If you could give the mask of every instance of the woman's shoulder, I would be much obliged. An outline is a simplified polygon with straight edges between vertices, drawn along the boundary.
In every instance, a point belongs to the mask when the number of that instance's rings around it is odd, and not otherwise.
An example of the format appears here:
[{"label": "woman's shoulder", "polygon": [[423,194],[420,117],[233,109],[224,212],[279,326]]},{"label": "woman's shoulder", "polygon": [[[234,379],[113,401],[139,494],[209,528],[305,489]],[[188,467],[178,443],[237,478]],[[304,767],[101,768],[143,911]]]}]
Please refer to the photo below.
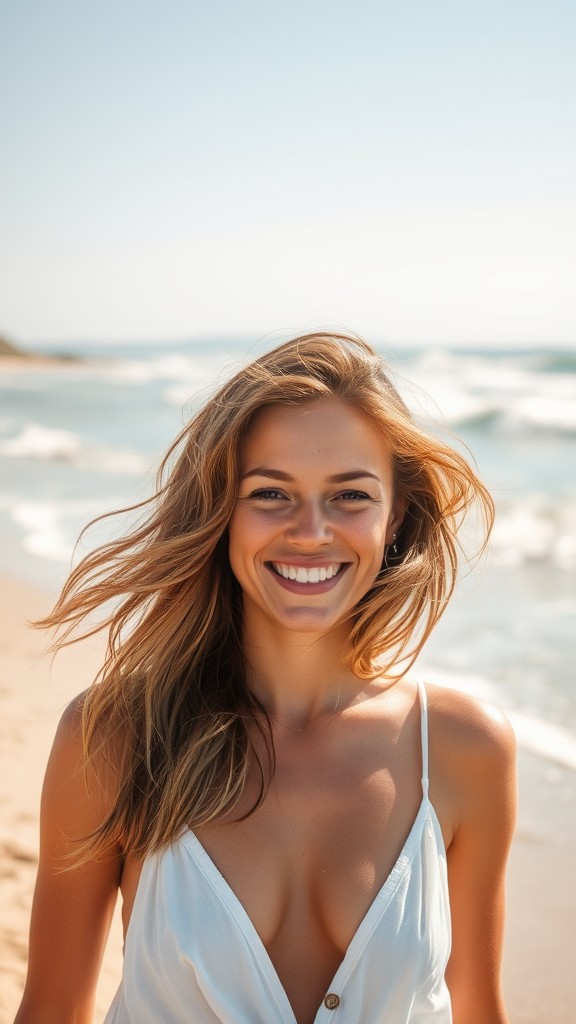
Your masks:
[{"label": "woman's shoulder", "polygon": [[461,849],[466,836],[474,849],[484,850],[484,839],[489,836],[491,849],[508,847],[513,830],[516,812],[516,746],[514,732],[508,720],[501,710],[489,702],[459,690],[435,685],[427,686],[429,717],[430,782],[432,799],[442,821],[447,847],[457,835]]},{"label": "woman's shoulder", "polygon": [[63,710],[57,728],[55,741],[68,748],[76,748],[84,753],[87,730],[92,734],[97,742],[92,744],[95,764],[99,761],[98,750],[107,754],[107,760],[113,760],[113,750],[120,754],[128,737],[128,728],[123,728],[119,714],[113,713],[113,704],[110,700],[102,701],[98,692],[101,684],[93,684],[73,697]]},{"label": "woman's shoulder", "polygon": [[83,763],[83,723],[84,711],[89,694],[89,688],[76,695],[67,705],[61,715],[56,730],[51,753],[50,762],[58,761],[71,767]]},{"label": "woman's shoulder", "polygon": [[91,692],[90,686],[73,697],[65,707],[60,717],[57,730],[56,736],[61,738],[62,742],[76,742],[81,738],[82,723],[84,711]]},{"label": "woman's shoulder", "polygon": [[455,688],[427,683],[426,688],[429,717],[430,746],[451,774],[456,770],[465,777],[476,776],[490,770],[502,771],[514,764],[516,748],[515,735],[509,720],[500,708],[488,701]]},{"label": "woman's shoulder", "polygon": [[[94,688],[89,687],[79,693],[67,704],[62,713],[57,726],[52,752],[68,758],[77,758],[82,764],[86,759],[85,741],[86,729],[86,716],[92,700]],[[92,759],[96,767],[102,758],[97,754]]]},{"label": "woman's shoulder", "polygon": [[118,784],[114,752],[117,743],[107,745],[97,742],[89,756],[86,741],[86,712],[91,699],[92,688],[88,688],[74,697],[65,708],[58,723],[46,772],[43,799],[55,808],[63,804],[75,804],[78,811],[83,807],[84,814],[94,822],[106,816],[114,800]]}]

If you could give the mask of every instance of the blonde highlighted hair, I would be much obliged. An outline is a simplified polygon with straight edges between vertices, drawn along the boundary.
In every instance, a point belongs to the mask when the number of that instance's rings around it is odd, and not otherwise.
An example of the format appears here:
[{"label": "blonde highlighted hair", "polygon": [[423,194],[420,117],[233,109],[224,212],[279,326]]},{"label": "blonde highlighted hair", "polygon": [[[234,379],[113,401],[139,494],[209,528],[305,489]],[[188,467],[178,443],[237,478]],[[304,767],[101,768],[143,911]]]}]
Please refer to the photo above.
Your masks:
[{"label": "blonde highlighted hair", "polygon": [[[390,672],[399,659],[413,661],[443,611],[454,587],[459,551],[457,533],[464,514],[478,504],[485,527],[482,548],[494,517],[492,499],[464,457],[416,424],[376,353],[358,337],[332,333],[316,333],[297,337],[255,360],[229,380],[190,421],[167,453],[160,467],[156,493],[139,507],[146,517],[132,533],[87,555],[72,572],[52,613],[39,624],[60,630],[59,646],[108,628],[107,657],[95,685],[87,693],[83,707],[83,736],[86,764],[96,754],[112,763],[116,790],[110,815],[78,851],[80,860],[101,852],[118,840],[126,852],[141,855],[169,844],[187,827],[196,827],[232,812],[244,789],[249,764],[257,764],[261,789],[252,811],[264,796],[275,766],[268,718],[251,691],[242,646],[242,597],[228,561],[227,530],[237,496],[239,455],[246,432],[258,411],[270,405],[302,403],[332,395],[369,415],[392,454],[396,495],[407,507],[403,523],[373,586],[354,610],[345,659],[359,678]],[[95,628],[86,624],[86,617],[112,600],[114,607]],[[266,742],[254,744],[254,726]]]}]

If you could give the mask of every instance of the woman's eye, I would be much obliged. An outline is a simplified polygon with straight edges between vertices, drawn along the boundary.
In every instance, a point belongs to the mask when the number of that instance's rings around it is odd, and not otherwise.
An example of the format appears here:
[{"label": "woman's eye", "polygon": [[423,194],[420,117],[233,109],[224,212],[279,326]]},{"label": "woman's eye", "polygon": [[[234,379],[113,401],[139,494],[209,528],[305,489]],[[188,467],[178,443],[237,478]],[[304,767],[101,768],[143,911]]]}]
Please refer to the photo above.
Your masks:
[{"label": "woman's eye", "polygon": [[354,502],[355,501],[367,501],[371,500],[369,495],[364,492],[353,490],[342,492],[337,496],[341,500]]},{"label": "woman's eye", "polygon": [[249,497],[256,500],[270,501],[283,499],[286,497],[284,493],[274,488],[263,488],[252,492]]}]

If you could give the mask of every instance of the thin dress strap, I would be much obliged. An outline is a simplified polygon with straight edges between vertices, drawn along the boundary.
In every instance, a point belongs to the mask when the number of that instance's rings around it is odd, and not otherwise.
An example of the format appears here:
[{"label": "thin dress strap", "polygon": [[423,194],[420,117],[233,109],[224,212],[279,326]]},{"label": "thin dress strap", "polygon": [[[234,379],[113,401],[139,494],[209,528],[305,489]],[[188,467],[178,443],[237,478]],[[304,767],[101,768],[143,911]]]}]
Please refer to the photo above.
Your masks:
[{"label": "thin dress strap", "polygon": [[422,757],[422,788],[424,797],[428,798],[429,781],[428,774],[428,710],[427,695],[425,685],[422,680],[418,680],[418,687],[420,703],[421,717],[421,735]]}]

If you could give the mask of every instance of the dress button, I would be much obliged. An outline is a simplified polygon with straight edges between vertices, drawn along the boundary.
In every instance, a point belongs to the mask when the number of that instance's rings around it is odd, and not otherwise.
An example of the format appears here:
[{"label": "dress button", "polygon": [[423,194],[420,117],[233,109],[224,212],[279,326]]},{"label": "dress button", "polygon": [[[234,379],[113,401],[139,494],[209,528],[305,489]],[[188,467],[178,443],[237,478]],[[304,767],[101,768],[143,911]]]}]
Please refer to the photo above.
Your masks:
[{"label": "dress button", "polygon": [[340,1002],[340,998],[337,994],[333,993],[328,993],[324,1000],[324,1005],[330,1010],[334,1010],[339,1006]]}]

